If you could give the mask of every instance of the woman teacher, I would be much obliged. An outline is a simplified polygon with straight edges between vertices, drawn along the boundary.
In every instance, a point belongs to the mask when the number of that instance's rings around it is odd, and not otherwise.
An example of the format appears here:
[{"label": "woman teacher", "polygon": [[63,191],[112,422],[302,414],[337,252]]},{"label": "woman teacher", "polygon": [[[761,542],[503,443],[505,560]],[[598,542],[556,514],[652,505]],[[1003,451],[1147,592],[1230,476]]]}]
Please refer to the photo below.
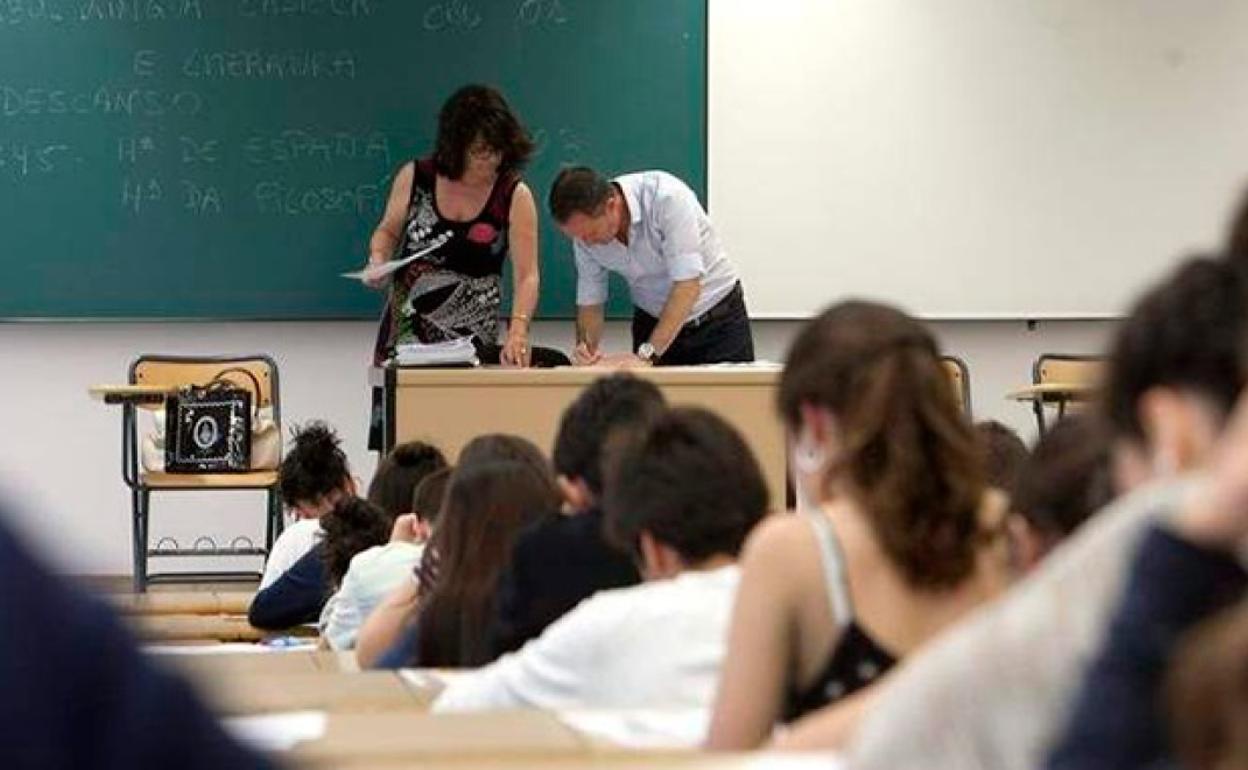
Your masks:
[{"label": "woman teacher", "polygon": [[[469,85],[452,94],[439,113],[437,135],[432,155],[406,163],[397,172],[382,219],[369,242],[369,267],[420,254],[392,275],[374,352],[378,363],[392,356],[396,344],[408,342],[433,343],[472,335],[487,350],[498,346],[503,262],[510,257],[513,270],[512,312],[499,358],[504,365],[527,366],[530,360],[529,327],[538,299],[537,215],[533,195],[519,174],[533,151],[533,142],[499,91],[488,86]],[[368,281],[378,288],[386,279]]]}]

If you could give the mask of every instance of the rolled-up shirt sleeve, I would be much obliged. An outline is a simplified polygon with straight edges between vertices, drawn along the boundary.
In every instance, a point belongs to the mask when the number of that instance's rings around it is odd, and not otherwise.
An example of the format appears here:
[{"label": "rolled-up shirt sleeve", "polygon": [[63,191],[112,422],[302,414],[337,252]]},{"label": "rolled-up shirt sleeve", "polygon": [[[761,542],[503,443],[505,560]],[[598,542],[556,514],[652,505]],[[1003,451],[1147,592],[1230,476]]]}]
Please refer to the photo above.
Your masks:
[{"label": "rolled-up shirt sleeve", "polygon": [[596,261],[580,241],[574,241],[574,252],[577,275],[577,290],[576,303],[580,306],[602,305],[606,302],[608,295],[608,273],[606,268]]},{"label": "rolled-up shirt sleeve", "polygon": [[670,278],[674,281],[683,281],[703,277],[707,271],[701,247],[701,237],[699,219],[700,207],[693,192],[682,185],[678,189],[662,194],[659,200],[658,224],[663,239],[662,254],[667,263]]}]

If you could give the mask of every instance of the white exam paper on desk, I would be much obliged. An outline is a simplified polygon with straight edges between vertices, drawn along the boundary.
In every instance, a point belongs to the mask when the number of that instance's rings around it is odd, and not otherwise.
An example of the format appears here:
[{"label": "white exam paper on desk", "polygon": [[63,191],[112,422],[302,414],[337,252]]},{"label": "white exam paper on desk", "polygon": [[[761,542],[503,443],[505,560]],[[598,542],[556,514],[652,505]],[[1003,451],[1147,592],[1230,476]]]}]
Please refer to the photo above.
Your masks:
[{"label": "white exam paper on desk", "polygon": [[270,753],[289,751],[300,743],[321,738],[325,733],[327,722],[327,712],[310,710],[225,718],[221,721],[226,731],[237,740],[259,751]]}]

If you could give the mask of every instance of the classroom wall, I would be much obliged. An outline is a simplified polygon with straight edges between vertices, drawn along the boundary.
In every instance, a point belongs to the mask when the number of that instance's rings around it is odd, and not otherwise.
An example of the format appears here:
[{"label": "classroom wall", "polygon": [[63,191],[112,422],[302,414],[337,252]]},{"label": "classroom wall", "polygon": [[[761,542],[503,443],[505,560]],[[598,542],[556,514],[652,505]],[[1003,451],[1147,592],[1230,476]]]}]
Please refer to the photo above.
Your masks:
[{"label": "classroom wall", "polygon": [[[120,477],[120,410],[89,399],[86,390],[90,384],[124,382],[129,361],[143,352],[202,354],[268,352],[279,361],[284,417],[287,425],[318,417],[337,427],[356,474],[366,483],[376,462],[366,448],[367,376],[374,327],[371,322],[291,322],[285,323],[99,324],[0,324],[0,358],[5,364],[0,404],[0,496],[19,524],[63,570],[83,574],[129,574],[130,566],[129,494]],[[1046,322],[1029,331],[1023,322],[940,322],[932,324],[947,351],[965,358],[971,369],[975,417],[1000,419],[1030,439],[1036,432],[1030,410],[1004,399],[1004,392],[1029,380],[1031,359],[1043,352],[1094,352],[1100,349],[1113,325],[1108,322]],[[153,539],[170,535],[186,547],[204,533],[225,544],[240,534],[262,538],[262,495],[249,493],[195,493],[154,497]],[[754,324],[758,357],[780,361],[799,321],[759,321]],[[533,338],[537,344],[570,347],[571,324],[537,323]],[[608,328],[608,346],[627,347],[627,324],[613,323]],[[221,565],[183,560],[174,567],[182,569]]]}]

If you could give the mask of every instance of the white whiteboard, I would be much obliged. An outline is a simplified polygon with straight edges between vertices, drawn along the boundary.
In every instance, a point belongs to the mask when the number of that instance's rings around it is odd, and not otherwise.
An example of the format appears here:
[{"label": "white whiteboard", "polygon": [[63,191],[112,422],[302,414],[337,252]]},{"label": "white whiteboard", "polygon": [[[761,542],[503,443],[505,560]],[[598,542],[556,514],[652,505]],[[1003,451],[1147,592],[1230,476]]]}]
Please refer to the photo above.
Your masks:
[{"label": "white whiteboard", "polygon": [[709,209],[730,254],[742,272],[752,316],[803,317],[846,295],[882,298],[931,318],[1092,318],[1122,314],[1133,296],[1188,250],[1216,246],[1248,170],[1248,1],[1225,0],[709,0]]}]

